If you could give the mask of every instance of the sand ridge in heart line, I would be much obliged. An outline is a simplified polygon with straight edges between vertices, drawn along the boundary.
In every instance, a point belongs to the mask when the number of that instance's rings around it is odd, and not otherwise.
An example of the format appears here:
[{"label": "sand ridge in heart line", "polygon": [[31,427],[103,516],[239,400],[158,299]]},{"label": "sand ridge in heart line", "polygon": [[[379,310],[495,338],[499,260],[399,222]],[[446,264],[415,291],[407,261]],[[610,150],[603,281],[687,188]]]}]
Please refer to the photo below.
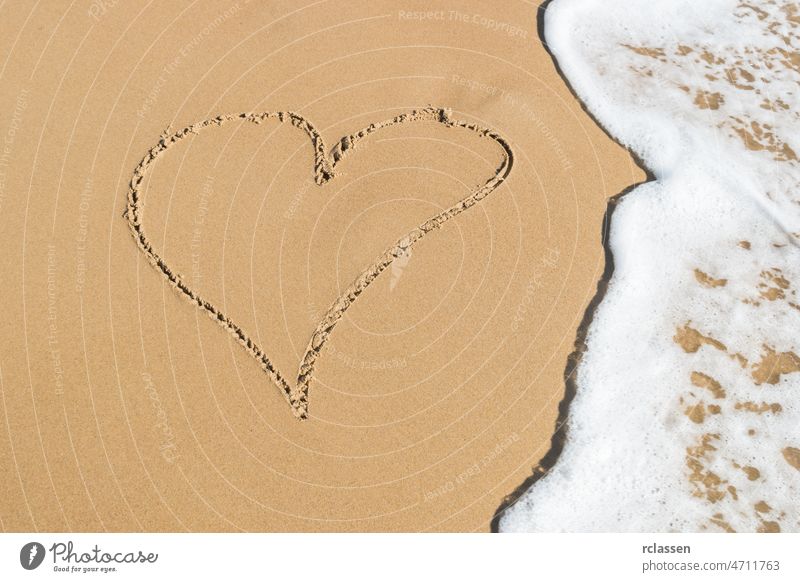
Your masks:
[{"label": "sand ridge in heart line", "polygon": [[[300,115],[291,111],[281,112],[246,113],[220,115],[191,125],[171,134],[164,132],[156,145],[149,149],[134,171],[129,184],[127,207],[124,214],[137,245],[150,261],[181,294],[204,310],[223,327],[259,362],[266,373],[284,394],[295,416],[302,420],[308,418],[308,393],[316,361],[334,328],[348,308],[375,278],[428,233],[439,228],[442,224],[473,206],[494,191],[509,176],[514,160],[513,153],[506,140],[496,132],[468,122],[453,119],[448,109],[429,107],[404,113],[382,122],[372,124],[353,134],[343,137],[328,153],[321,135],[310,122]],[[280,122],[289,122],[309,135],[314,151],[315,184],[321,186],[335,177],[334,169],[337,163],[365,137],[383,128],[403,123],[422,122],[435,122],[445,126],[467,129],[495,141],[502,148],[503,158],[492,177],[457,203],[424,222],[401,238],[374,261],[356,279],[332,304],[314,331],[298,370],[296,385],[292,387],[275,367],[265,353],[238,325],[187,285],[154,250],[143,229],[142,222],[139,189],[151,164],[171,146],[191,135],[196,135],[203,129],[238,120],[259,124],[269,119],[276,119]]]}]

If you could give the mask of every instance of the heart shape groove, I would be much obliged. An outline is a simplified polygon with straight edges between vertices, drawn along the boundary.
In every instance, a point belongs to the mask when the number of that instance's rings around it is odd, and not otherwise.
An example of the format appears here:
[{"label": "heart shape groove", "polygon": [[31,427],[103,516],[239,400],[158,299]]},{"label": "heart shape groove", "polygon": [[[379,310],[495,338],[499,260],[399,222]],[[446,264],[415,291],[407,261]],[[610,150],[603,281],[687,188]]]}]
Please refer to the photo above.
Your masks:
[{"label": "heart shape groove", "polygon": [[[164,132],[156,145],[149,149],[134,171],[129,184],[127,207],[124,214],[137,245],[156,269],[186,298],[201,308],[224,328],[260,363],[262,368],[285,396],[295,416],[301,420],[308,418],[308,394],[316,362],[334,328],[349,307],[358,297],[395,259],[405,256],[410,248],[427,234],[439,228],[448,220],[469,209],[497,189],[510,173],[514,159],[512,151],[505,139],[496,132],[473,123],[453,119],[448,109],[429,107],[402,114],[382,122],[372,124],[355,133],[344,137],[328,152],[322,137],[312,124],[299,114],[290,111],[280,112],[246,113],[220,115],[191,125],[171,134]],[[153,249],[142,227],[139,189],[152,163],[170,147],[190,135],[195,135],[205,128],[218,126],[237,120],[259,124],[269,119],[276,119],[280,122],[289,122],[306,133],[313,145],[315,183],[320,186],[335,177],[334,169],[339,161],[354,148],[360,140],[381,129],[402,123],[433,122],[452,128],[463,128],[495,141],[502,148],[503,158],[492,177],[455,204],[427,220],[398,240],[365,269],[347,289],[332,303],[313,333],[299,367],[295,385],[291,386],[275,367],[261,348],[233,321],[186,284]]]}]

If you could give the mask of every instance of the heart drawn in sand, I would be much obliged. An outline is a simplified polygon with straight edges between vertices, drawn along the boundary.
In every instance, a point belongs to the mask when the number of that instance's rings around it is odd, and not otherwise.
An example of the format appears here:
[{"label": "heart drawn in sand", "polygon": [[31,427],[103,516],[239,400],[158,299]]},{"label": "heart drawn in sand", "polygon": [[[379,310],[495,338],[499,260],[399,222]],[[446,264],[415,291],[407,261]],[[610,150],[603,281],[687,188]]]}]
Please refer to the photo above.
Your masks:
[{"label": "heart drawn in sand", "polygon": [[[405,256],[411,247],[426,235],[442,226],[445,222],[472,207],[491,193],[508,177],[513,164],[513,153],[505,139],[496,132],[468,122],[452,119],[449,110],[431,107],[405,113],[379,123],[375,123],[343,138],[328,152],[321,136],[311,123],[299,114],[291,112],[246,113],[222,115],[196,123],[171,134],[163,134],[157,144],[150,149],[135,169],[129,184],[127,208],[124,215],[140,250],[146,255],[149,261],[181,294],[206,312],[224,328],[259,362],[266,373],[284,394],[295,416],[301,420],[308,418],[308,394],[316,362],[334,328],[348,308],[371,283],[397,259]],[[313,333],[299,367],[294,386],[274,366],[269,358],[244,330],[190,287],[154,250],[143,229],[139,189],[152,163],[170,147],[187,137],[210,127],[218,127],[228,122],[239,121],[259,124],[269,119],[287,122],[307,133],[314,150],[314,172],[316,185],[322,186],[335,177],[336,164],[363,139],[378,130],[403,123],[428,122],[438,123],[450,128],[461,128],[474,132],[479,136],[494,140],[501,148],[504,157],[492,177],[457,203],[425,221],[394,243],[358,276],[354,282],[332,303]]]}]

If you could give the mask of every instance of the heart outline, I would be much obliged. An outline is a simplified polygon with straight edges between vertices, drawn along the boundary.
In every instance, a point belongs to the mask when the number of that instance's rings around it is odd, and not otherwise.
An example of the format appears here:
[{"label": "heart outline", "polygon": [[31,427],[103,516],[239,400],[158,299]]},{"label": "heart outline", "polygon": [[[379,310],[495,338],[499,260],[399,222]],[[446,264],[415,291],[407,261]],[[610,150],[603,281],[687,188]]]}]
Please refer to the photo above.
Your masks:
[{"label": "heart outline", "polygon": [[[129,183],[126,209],[123,214],[139,249],[144,253],[150,263],[186,298],[206,311],[208,315],[235,337],[240,344],[256,359],[275,385],[280,389],[290,406],[295,417],[302,421],[308,418],[308,395],[315,365],[334,328],[362,292],[397,258],[402,256],[427,234],[441,227],[445,222],[470,208],[485,198],[500,186],[510,174],[514,160],[514,155],[507,141],[497,132],[466,121],[452,119],[450,109],[427,107],[398,115],[390,119],[370,125],[352,134],[342,137],[328,153],[321,135],[311,123],[301,115],[291,111],[227,114],[203,120],[170,134],[164,132],[155,146],[151,147],[136,167]],[[362,272],[354,281],[331,305],[314,331],[298,368],[296,385],[292,387],[275,367],[261,348],[231,319],[189,287],[154,250],[143,229],[139,190],[149,167],[168,148],[190,135],[197,135],[203,129],[237,120],[259,124],[269,119],[276,119],[282,123],[287,121],[307,134],[313,145],[315,183],[320,187],[334,178],[336,164],[353,150],[358,142],[380,129],[409,122],[436,122],[450,128],[463,128],[495,141],[503,150],[503,159],[492,176],[481,186],[471,190],[468,195],[440,213],[428,219],[399,239]]]}]

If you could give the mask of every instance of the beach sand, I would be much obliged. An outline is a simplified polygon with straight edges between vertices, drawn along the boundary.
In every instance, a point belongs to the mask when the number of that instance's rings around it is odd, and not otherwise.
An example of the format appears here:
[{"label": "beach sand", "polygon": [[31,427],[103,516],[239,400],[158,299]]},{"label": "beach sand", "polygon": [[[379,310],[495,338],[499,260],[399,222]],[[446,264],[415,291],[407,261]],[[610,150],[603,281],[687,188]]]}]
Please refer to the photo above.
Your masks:
[{"label": "beach sand", "polygon": [[[0,236],[4,310],[0,357],[0,527],[14,531],[487,531],[497,508],[548,452],[565,388],[565,372],[581,323],[606,268],[602,235],[609,199],[645,176],[628,153],[605,135],[570,92],[537,34],[537,5],[518,1],[499,9],[482,2],[240,2],[115,3],[5,3],[0,10]],[[301,391],[297,372],[331,306],[388,251],[404,247],[364,280],[327,336]],[[314,143],[328,149],[361,129],[430,107],[447,109],[446,117],[385,126],[361,138],[331,169],[315,164]],[[473,203],[417,240],[420,225],[471,196]],[[249,115],[292,111],[300,117],[268,117],[255,124]],[[134,179],[139,216],[125,215]],[[149,246],[131,236],[130,221],[146,230]],[[145,173],[136,171],[151,150],[158,154]],[[475,198],[501,171],[503,179]],[[152,255],[162,258],[178,289]],[[317,141],[298,119],[314,125]]]}]

